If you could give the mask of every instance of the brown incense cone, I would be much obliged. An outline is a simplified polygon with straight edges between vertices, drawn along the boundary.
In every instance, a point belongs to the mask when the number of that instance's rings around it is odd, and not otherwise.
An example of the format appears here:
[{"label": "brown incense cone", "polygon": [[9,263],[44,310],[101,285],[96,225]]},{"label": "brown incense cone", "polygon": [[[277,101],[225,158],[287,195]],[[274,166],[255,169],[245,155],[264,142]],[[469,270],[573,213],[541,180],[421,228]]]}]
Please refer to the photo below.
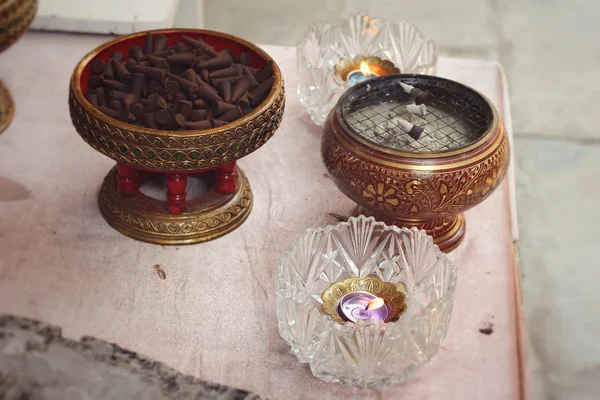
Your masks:
[{"label": "brown incense cone", "polygon": [[212,126],[215,127],[219,127],[227,124],[227,122],[221,120],[213,119],[212,122]]},{"label": "brown incense cone", "polygon": [[143,59],[144,54],[143,49],[138,46],[132,46],[129,50],[129,54],[130,58],[132,58],[137,61],[141,61],[142,57]]},{"label": "brown incense cone", "polygon": [[106,63],[105,63],[103,72],[101,74],[104,79],[114,79],[114,74],[112,66],[112,62],[108,62]]},{"label": "brown incense cone", "polygon": [[179,103],[182,99],[183,95],[180,93],[174,96],[172,104],[170,106],[170,114],[173,118],[178,112],[178,107]]},{"label": "brown incense cone", "polygon": [[245,75],[240,75],[236,76],[211,79],[211,82],[215,85],[216,85],[220,82],[225,80],[229,82],[232,86],[241,79],[245,79]]},{"label": "brown incense cone", "polygon": [[216,92],[212,90],[207,86],[203,86],[195,88],[193,93],[200,99],[203,99],[209,101],[221,101],[223,100]]},{"label": "brown incense cone", "polygon": [[153,113],[146,113],[148,114],[144,114],[142,119],[145,126],[152,129],[159,129],[159,127],[157,123],[155,122],[155,118]]},{"label": "brown incense cone", "polygon": [[246,93],[237,100],[235,104],[244,110],[248,109],[250,106],[250,101],[248,97],[248,94]]},{"label": "brown incense cone", "polygon": [[197,87],[197,84],[174,74],[172,73],[166,72],[167,76],[178,83],[181,89],[188,93],[192,93],[190,92]]},{"label": "brown incense cone", "polygon": [[250,81],[251,82],[251,86],[257,86],[259,83],[256,79],[254,75],[248,67],[243,67],[242,70],[243,75],[247,77]]},{"label": "brown incense cone", "polygon": [[101,75],[92,75],[90,76],[89,85],[89,90],[92,90],[102,85],[102,83],[103,79]]},{"label": "brown incense cone", "polygon": [[137,73],[133,73],[130,77],[130,87],[131,93],[133,93],[136,97],[136,99],[139,99],[142,93],[143,88],[144,86],[145,78],[143,74]]},{"label": "brown incense cone", "polygon": [[167,94],[174,95],[179,92],[179,85],[176,81],[170,80],[166,82],[164,86],[164,89]]},{"label": "brown incense cone", "polygon": [[194,53],[190,52],[185,53],[177,54],[166,57],[167,61],[172,64],[180,65],[186,67],[191,67],[194,65],[195,61],[195,57]]},{"label": "brown incense cone", "polygon": [[116,90],[121,91],[129,91],[129,86],[125,84],[115,80],[111,80],[105,79],[103,82],[103,86],[108,89]]},{"label": "brown incense cone", "polygon": [[93,75],[94,74],[101,74],[104,70],[105,66],[105,62],[98,58],[96,58],[90,62],[90,69]]},{"label": "brown incense cone", "polygon": [[245,94],[246,94],[251,85],[250,80],[246,77],[243,79],[241,79],[236,82],[232,89],[231,100],[231,102],[235,102],[241,97]]},{"label": "brown incense cone", "polygon": [[116,90],[113,90],[109,91],[109,96],[110,100],[115,100],[113,99],[121,100],[127,93],[127,92]]},{"label": "brown incense cone", "polygon": [[94,93],[87,93],[85,96],[88,101],[91,104],[95,107],[97,108],[98,106],[98,98],[96,94]]},{"label": "brown incense cone", "polygon": [[417,88],[415,88],[413,93],[415,98],[415,103],[416,105],[425,104],[428,100],[428,94],[422,90]]},{"label": "brown incense cone", "polygon": [[115,60],[111,60],[111,61],[113,65],[113,70],[117,76],[117,79],[122,83],[129,84],[129,80],[131,76],[123,64]]},{"label": "brown incense cone", "polygon": [[219,82],[219,83],[215,85],[219,93],[225,102],[230,102],[231,96],[231,90],[232,90],[230,82],[224,80]]},{"label": "brown incense cone", "polygon": [[207,118],[208,110],[202,109],[198,110],[193,110],[189,113],[188,117],[188,121],[193,122],[204,120]]},{"label": "brown incense cone", "polygon": [[105,106],[100,105],[98,108],[101,112],[110,117],[115,119],[119,119],[121,115],[121,112]]},{"label": "brown incense cone", "polygon": [[240,107],[235,107],[235,109],[233,109],[220,116],[219,115],[219,120],[227,122],[231,122],[243,116],[244,115]]},{"label": "brown incense cone", "polygon": [[145,61],[149,59],[149,57],[165,58],[174,54],[175,54],[173,49],[167,49],[162,51],[150,53],[151,54],[145,55],[142,59],[142,61]]},{"label": "brown incense cone", "polygon": [[144,44],[143,48],[144,54],[149,54],[152,52],[153,44],[152,36],[150,32],[147,32],[147,33],[144,40]]},{"label": "brown incense cone", "polygon": [[152,79],[161,82],[163,81],[166,73],[164,70],[157,68],[142,66],[138,64],[131,66],[131,68],[134,72],[138,72],[142,74],[149,79]]},{"label": "brown incense cone", "polygon": [[177,42],[174,47],[175,52],[178,53],[184,53],[188,51],[189,51],[189,49],[185,44],[181,42]]},{"label": "brown incense cone", "polygon": [[160,93],[163,88],[161,84],[158,82],[153,80],[153,81],[148,82],[148,84],[146,86],[146,91],[148,95],[152,94],[156,94]]},{"label": "brown incense cone", "polygon": [[209,74],[208,70],[204,69],[201,69],[200,71],[200,75],[203,81],[207,82],[209,79]]},{"label": "brown incense cone", "polygon": [[261,103],[266,97],[270,91],[273,85],[274,77],[271,77],[262,82],[262,83],[251,91],[248,95],[248,97],[253,104],[257,105]]},{"label": "brown incense cone", "polygon": [[208,44],[201,39],[194,39],[190,37],[186,36],[183,36],[182,39],[186,44],[195,49],[203,48],[208,47]]},{"label": "brown incense cone", "polygon": [[191,82],[197,84],[196,74],[193,69],[190,68],[183,72],[181,75],[182,78],[186,79]]},{"label": "brown incense cone", "polygon": [[258,72],[256,72],[255,76],[258,82],[261,83],[267,79],[272,76],[273,61],[269,60]]},{"label": "brown incense cone", "polygon": [[155,53],[160,52],[166,49],[168,45],[168,39],[163,35],[157,35],[154,39],[153,47],[152,49],[152,53]]},{"label": "brown incense cone", "polygon": [[151,113],[153,113],[161,109],[166,109],[168,108],[168,104],[166,102],[162,97],[158,96],[157,98],[152,100],[150,103],[145,106],[144,110],[144,114]]},{"label": "brown incense cone", "polygon": [[106,93],[103,87],[99,87],[95,89],[95,92],[97,96],[98,105],[101,106],[107,106]]},{"label": "brown incense cone", "polygon": [[119,51],[115,51],[117,52],[112,53],[110,57],[111,60],[114,60],[118,62],[122,62],[125,58],[125,54]]},{"label": "brown incense cone", "polygon": [[147,56],[148,60],[152,66],[152,67],[162,69],[170,72],[170,68],[169,64],[166,59],[159,57],[151,56]]},{"label": "brown incense cone", "polygon": [[212,110],[212,115],[217,117],[226,113],[227,112],[237,108],[237,106],[220,101],[216,101],[212,103],[211,112]]},{"label": "brown incense cone", "polygon": [[123,108],[123,107],[122,103],[118,100],[112,100],[109,105],[110,108],[116,111],[121,112]]},{"label": "brown incense cone", "polygon": [[189,115],[193,107],[193,106],[192,102],[185,100],[180,100],[177,108],[177,112],[180,114],[184,116],[184,118],[188,118]]},{"label": "brown incense cone", "polygon": [[131,107],[130,111],[134,116],[137,120],[142,120],[144,113],[144,107],[141,103],[137,103],[132,106]]},{"label": "brown incense cone", "polygon": [[203,99],[198,99],[193,102],[194,108],[199,109],[204,109],[209,108],[210,104],[207,100]]},{"label": "brown incense cone", "polygon": [[200,120],[202,121],[186,122],[184,126],[188,129],[193,130],[201,130],[210,129],[212,126],[211,122],[207,120]]},{"label": "brown incense cone", "polygon": [[244,66],[246,66],[250,65],[251,59],[250,55],[247,53],[242,53],[239,58],[239,63]]},{"label": "brown incense cone", "polygon": [[233,66],[230,66],[230,67],[209,72],[209,77],[212,78],[220,78],[239,75],[237,68]]},{"label": "brown incense cone", "polygon": [[155,120],[159,125],[163,125],[167,123],[170,119],[171,117],[168,111],[166,110],[159,110],[155,112],[154,116]]},{"label": "brown incense cone", "polygon": [[232,64],[232,58],[228,55],[218,55],[220,56],[202,62],[196,63],[196,68],[214,70],[218,70],[230,67]]},{"label": "brown incense cone", "polygon": [[132,119],[133,117],[130,113],[130,107],[128,106],[124,106],[121,112],[119,119],[120,120],[123,122],[129,122],[131,116]]},{"label": "brown incense cone", "polygon": [[137,102],[137,99],[134,94],[130,93],[126,93],[121,100],[124,106],[131,106]]},{"label": "brown incense cone", "polygon": [[227,48],[220,51],[219,50],[219,55],[229,55],[233,60],[234,56],[233,52],[229,49],[228,50]]}]

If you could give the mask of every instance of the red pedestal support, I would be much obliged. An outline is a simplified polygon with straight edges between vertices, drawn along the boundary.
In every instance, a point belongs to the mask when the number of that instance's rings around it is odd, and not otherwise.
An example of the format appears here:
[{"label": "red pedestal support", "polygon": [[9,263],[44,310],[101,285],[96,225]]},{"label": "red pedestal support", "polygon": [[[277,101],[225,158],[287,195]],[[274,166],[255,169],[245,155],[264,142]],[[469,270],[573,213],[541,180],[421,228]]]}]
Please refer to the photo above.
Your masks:
[{"label": "red pedestal support", "polygon": [[117,177],[117,189],[119,194],[123,196],[129,197],[137,195],[139,190],[139,181],[137,171],[136,169],[126,164],[117,163],[117,168],[118,172]]},{"label": "red pedestal support", "polygon": [[235,170],[236,163],[235,161],[221,166],[216,170],[216,182],[215,191],[220,194],[231,194],[235,192],[237,188],[236,185],[236,176],[237,174]]},{"label": "red pedestal support", "polygon": [[167,192],[167,208],[171,214],[177,215],[186,209],[186,192],[187,176],[183,174],[166,174],[166,181],[168,189]]}]

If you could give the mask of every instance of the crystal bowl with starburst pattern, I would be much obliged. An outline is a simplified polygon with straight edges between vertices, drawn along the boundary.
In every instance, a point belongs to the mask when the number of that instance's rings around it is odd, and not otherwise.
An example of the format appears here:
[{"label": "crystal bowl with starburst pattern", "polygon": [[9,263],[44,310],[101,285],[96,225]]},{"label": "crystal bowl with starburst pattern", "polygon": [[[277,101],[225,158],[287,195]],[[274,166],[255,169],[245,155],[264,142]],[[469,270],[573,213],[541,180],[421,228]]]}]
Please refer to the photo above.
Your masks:
[{"label": "crystal bowl with starburst pattern", "polygon": [[359,69],[359,61],[365,58],[376,59],[374,68],[386,70],[388,74],[395,73],[411,73],[435,75],[437,71],[437,50],[435,42],[428,39],[413,25],[406,21],[388,21],[360,14],[335,22],[320,22],[311,27],[302,37],[297,45],[298,94],[312,120],[319,125],[323,125],[328,114],[344,91],[353,84],[346,71],[351,70],[354,63]]},{"label": "crystal bowl with starburst pattern", "polygon": [[[277,297],[277,311],[279,332],[300,362],[308,363],[314,376],[324,381],[341,383],[360,388],[370,388],[402,382],[415,373],[437,354],[441,341],[446,335],[449,327],[457,278],[456,268],[453,262],[433,244],[432,238],[422,230],[401,228],[386,225],[370,217],[358,216],[334,226],[309,230],[299,235],[283,255],[277,267],[278,286]],[[342,323],[328,313],[328,296],[341,282],[361,280],[383,282],[380,286],[394,285],[402,293],[403,311],[395,322],[373,319],[366,319]],[[363,290],[377,294],[377,290],[364,289]]]}]

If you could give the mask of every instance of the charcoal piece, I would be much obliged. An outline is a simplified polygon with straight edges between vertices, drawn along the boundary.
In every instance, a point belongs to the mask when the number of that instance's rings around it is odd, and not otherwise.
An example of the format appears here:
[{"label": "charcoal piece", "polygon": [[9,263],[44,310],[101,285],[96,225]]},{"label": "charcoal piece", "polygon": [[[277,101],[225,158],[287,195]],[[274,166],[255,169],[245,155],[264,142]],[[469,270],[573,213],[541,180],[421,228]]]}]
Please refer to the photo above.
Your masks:
[{"label": "charcoal piece", "polygon": [[217,117],[226,113],[227,112],[237,108],[237,106],[225,102],[219,101],[214,101],[211,108],[212,114],[213,116]]},{"label": "charcoal piece", "polygon": [[150,54],[152,51],[153,45],[153,41],[152,36],[150,32],[147,32],[144,39],[144,44],[143,48],[144,54]]},{"label": "charcoal piece", "polygon": [[219,55],[218,57],[212,58],[208,60],[196,63],[195,68],[200,69],[218,70],[227,68],[232,65],[232,58],[228,55]]},{"label": "charcoal piece", "polygon": [[420,89],[416,88],[415,87],[414,92],[415,104],[418,105],[424,104],[428,102],[428,94],[424,91]]},{"label": "charcoal piece", "polygon": [[170,64],[174,64],[183,66],[188,68],[194,66],[195,62],[195,57],[194,53],[190,52],[186,52],[188,53],[184,53],[176,54],[166,57],[166,59]]},{"label": "charcoal piece", "polygon": [[255,73],[255,76],[258,82],[261,83],[268,79],[268,78],[272,76],[273,65],[273,61],[269,60],[262,68]]},{"label": "charcoal piece", "polygon": [[116,90],[121,91],[125,91],[125,92],[129,91],[129,86],[125,84],[118,81],[114,80],[105,79],[103,82],[103,86],[108,89]]},{"label": "charcoal piece", "polygon": [[208,110],[203,109],[199,109],[197,110],[192,110],[187,117],[188,121],[194,122],[204,120],[207,118]]},{"label": "charcoal piece", "polygon": [[223,99],[226,102],[230,102],[231,98],[231,92],[232,88],[230,82],[225,80],[219,82],[219,83],[215,85],[220,95]]},{"label": "charcoal piece", "polygon": [[271,77],[264,81],[258,86],[249,92],[248,96],[251,102],[256,105],[260,104],[264,100],[271,90],[274,82],[274,77]]},{"label": "charcoal piece", "polygon": [[157,35],[154,39],[152,51],[152,53],[157,53],[162,51],[166,49],[168,45],[168,38],[163,35]]},{"label": "charcoal piece", "polygon": [[138,46],[132,46],[129,50],[129,57],[137,61],[141,61],[144,55],[144,51]]},{"label": "charcoal piece", "polygon": [[193,130],[203,130],[212,128],[212,125],[210,121],[206,120],[202,120],[200,121],[195,121],[193,122],[189,121],[185,123],[185,127],[188,129]]},{"label": "charcoal piece", "polygon": [[101,74],[104,70],[105,66],[105,62],[98,58],[96,58],[90,62],[90,69],[93,75],[94,74]]},{"label": "charcoal piece", "polygon": [[235,108],[231,110],[220,116],[219,115],[219,120],[221,120],[227,122],[231,122],[243,116],[243,112],[240,107],[235,107]]},{"label": "charcoal piece", "polygon": [[234,66],[230,66],[230,67],[222,69],[220,69],[209,72],[209,76],[211,79],[216,78],[221,78],[240,75],[236,67]]}]

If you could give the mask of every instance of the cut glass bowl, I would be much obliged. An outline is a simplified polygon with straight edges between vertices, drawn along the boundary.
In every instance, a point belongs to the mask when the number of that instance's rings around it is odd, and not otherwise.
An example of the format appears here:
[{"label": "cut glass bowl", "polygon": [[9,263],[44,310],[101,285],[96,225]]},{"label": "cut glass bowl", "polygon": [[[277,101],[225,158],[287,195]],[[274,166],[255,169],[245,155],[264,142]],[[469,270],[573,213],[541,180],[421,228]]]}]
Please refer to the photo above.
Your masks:
[{"label": "cut glass bowl", "polygon": [[[299,235],[283,255],[277,267],[278,282],[277,305],[278,324],[280,333],[300,362],[308,363],[314,376],[326,382],[338,382],[360,388],[372,388],[387,384],[403,382],[437,354],[442,339],[446,336],[449,327],[457,278],[455,264],[433,244],[432,239],[422,230],[401,228],[386,225],[364,216],[360,216],[334,226],[311,230]],[[363,278],[374,275],[383,281],[395,284],[397,288],[406,292],[407,310],[396,323],[370,320],[340,324],[323,312],[321,294],[333,284],[354,277]]]},{"label": "cut glass bowl", "polygon": [[334,23],[322,22],[316,24],[308,30],[297,45],[298,93],[312,120],[319,125],[323,124],[329,112],[334,106],[341,95],[351,84],[335,74],[335,67],[345,65],[358,56],[372,56],[392,62],[403,73],[435,75],[437,71],[437,48],[433,41],[425,38],[413,25],[406,21],[387,21],[363,15],[356,15]]}]

